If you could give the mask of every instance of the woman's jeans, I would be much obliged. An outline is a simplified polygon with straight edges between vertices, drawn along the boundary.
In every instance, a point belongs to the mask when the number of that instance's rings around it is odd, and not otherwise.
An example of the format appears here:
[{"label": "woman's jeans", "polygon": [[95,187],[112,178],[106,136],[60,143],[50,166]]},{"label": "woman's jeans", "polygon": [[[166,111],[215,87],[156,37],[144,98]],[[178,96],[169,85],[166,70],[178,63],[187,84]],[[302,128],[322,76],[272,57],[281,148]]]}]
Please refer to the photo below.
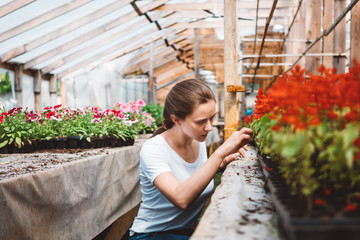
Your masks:
[{"label": "woman's jeans", "polygon": [[156,232],[152,233],[144,233],[136,234],[130,237],[129,240],[138,240],[142,239],[147,240],[186,240],[190,239],[190,236],[173,234],[172,233],[160,232]]}]

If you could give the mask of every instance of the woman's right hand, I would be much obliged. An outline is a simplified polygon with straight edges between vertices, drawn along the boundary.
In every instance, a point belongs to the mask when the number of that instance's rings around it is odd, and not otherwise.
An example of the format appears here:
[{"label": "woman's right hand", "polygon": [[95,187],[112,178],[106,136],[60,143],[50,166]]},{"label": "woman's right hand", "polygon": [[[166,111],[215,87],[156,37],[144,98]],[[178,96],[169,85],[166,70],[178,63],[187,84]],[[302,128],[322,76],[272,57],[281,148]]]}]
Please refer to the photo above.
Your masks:
[{"label": "woman's right hand", "polygon": [[218,154],[224,158],[229,155],[232,154],[239,152],[241,148],[252,141],[253,130],[249,128],[243,128],[239,131],[236,131],[232,133],[228,139],[216,150],[217,154]]}]

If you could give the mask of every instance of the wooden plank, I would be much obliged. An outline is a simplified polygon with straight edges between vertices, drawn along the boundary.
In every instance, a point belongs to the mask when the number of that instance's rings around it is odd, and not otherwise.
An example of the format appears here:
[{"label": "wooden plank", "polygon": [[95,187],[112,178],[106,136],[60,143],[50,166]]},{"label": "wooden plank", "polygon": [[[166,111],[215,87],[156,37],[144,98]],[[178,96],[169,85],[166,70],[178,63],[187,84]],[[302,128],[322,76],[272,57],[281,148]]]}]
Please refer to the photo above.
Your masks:
[{"label": "wooden plank", "polygon": [[[323,29],[328,29],[332,24],[334,20],[333,17],[334,8],[333,10],[334,3],[334,0],[323,0]],[[333,52],[333,33],[328,34],[330,35],[324,37],[323,40],[323,52],[328,53]],[[329,68],[333,68],[333,57],[331,56],[324,56],[323,59],[322,63],[325,67]]]},{"label": "wooden plank", "polygon": [[[333,31],[334,36],[333,51],[336,52],[345,52],[346,46],[346,19],[343,19],[336,27]],[[333,67],[337,69],[337,73],[345,73],[345,63],[346,57],[344,56],[334,56],[333,59]],[[336,19],[344,10],[346,6],[346,0],[335,0],[334,3],[334,19]]]},{"label": "wooden plank", "polygon": [[[214,10],[214,8],[215,4],[217,9],[224,9],[224,5],[223,1],[218,1],[218,3],[211,2],[197,3],[185,3],[169,4],[165,4],[153,10],[160,11],[178,11],[191,10],[189,11],[198,10]],[[239,10],[256,10],[257,6],[256,7],[256,2],[252,1],[252,2],[247,1],[245,2],[239,1],[238,6]],[[296,4],[292,1],[280,1],[279,4],[278,8],[280,9],[285,8],[285,9],[292,8],[296,7]],[[263,9],[268,10],[272,7],[272,1],[261,1],[260,6],[259,4],[259,9]]]},{"label": "wooden plank", "polygon": [[41,88],[42,76],[40,70],[36,70],[33,77],[34,85],[35,109],[36,112],[40,112],[41,110]]},{"label": "wooden plank", "polygon": [[28,51],[30,51],[40,46],[45,43],[49,42],[61,36],[77,29],[98,19],[109,14],[114,11],[128,4],[132,0],[123,0],[121,1],[117,1],[106,6],[73,22],[63,27],[54,30],[54,31],[50,32],[45,35],[41,35],[37,38],[29,42],[15,48],[14,48],[0,56],[2,61],[6,61]]},{"label": "wooden plank", "polygon": [[200,61],[200,46],[199,31],[198,29],[194,29],[194,51],[195,57],[194,55],[195,69],[195,76],[196,80],[200,80],[200,75],[199,70],[200,72],[200,65],[199,67]]},{"label": "wooden plank", "polygon": [[149,75],[148,73],[149,79],[149,94],[148,99],[149,97],[149,102],[152,104],[156,104],[156,100],[155,96],[156,86],[155,79],[153,76],[154,65],[153,52],[153,44],[154,43],[150,44],[149,63],[150,61],[149,71]]},{"label": "wooden plank", "polygon": [[86,33],[78,37],[73,40],[55,48],[55,49],[50,50],[44,54],[25,63],[24,68],[25,66],[25,69],[31,68],[36,65],[49,59],[63,52],[79,45],[89,40],[114,28],[125,22],[130,20],[138,16],[136,12],[131,12],[129,13],[109,22],[94,30]]},{"label": "wooden plank", "polygon": [[[222,18],[218,18],[210,21],[202,20],[201,20],[194,22],[179,22],[169,28],[185,28],[190,29],[197,28],[218,29],[216,28],[222,29],[224,24]],[[255,27],[255,21],[239,21],[239,27]],[[272,21],[270,26],[273,27],[273,25],[278,24],[283,24],[284,20],[275,17]],[[266,21],[265,17],[264,19],[260,19],[258,22],[258,26],[260,27],[265,26],[266,22]]]},{"label": "wooden plank", "polygon": [[57,96],[57,82],[56,75],[51,75],[50,78],[49,86],[50,98],[50,105],[54,106],[55,105],[57,104],[56,100]]},{"label": "wooden plank", "polygon": [[11,38],[19,34],[35,27],[43,23],[61,15],[67,13],[67,12],[77,8],[91,1],[92,0],[77,0],[61,6],[55,9],[45,13],[41,15],[18,26],[8,30],[0,35],[0,42]]},{"label": "wooden plank", "polygon": [[350,61],[350,66],[353,66],[354,64],[353,60],[358,60],[356,61],[360,62],[360,40],[359,42],[360,36],[360,3],[358,2],[353,8],[351,11],[351,20],[350,29],[351,27],[350,34],[350,57],[351,63]]},{"label": "wooden plank", "polygon": [[[237,0],[224,0],[224,66],[224,72],[225,86],[230,85],[238,85],[237,62],[238,62],[237,55],[239,51],[238,37],[237,16]],[[225,140],[236,130],[238,122],[240,119],[240,108],[236,100],[236,93],[225,92],[224,99],[224,113],[225,111],[224,120],[225,127],[224,125]]]},{"label": "wooden plank", "polygon": [[23,69],[23,65],[21,64],[15,66],[15,73],[14,71],[15,77],[14,75],[15,81],[15,89],[17,104],[18,107],[22,107],[23,105]]},{"label": "wooden plank", "polygon": [[18,9],[23,7],[35,1],[36,0],[14,0],[1,7],[0,8],[0,18],[17,10]]},{"label": "wooden plank", "polygon": [[[322,0],[309,0],[305,2],[306,10],[306,20],[305,24],[306,34],[306,39],[310,41],[307,44],[307,48],[311,43],[311,42],[315,40],[321,31],[321,13],[321,6]],[[321,64],[321,57],[305,57],[305,65],[306,71],[315,74],[319,73],[317,71]],[[309,51],[309,53],[317,53],[321,52],[321,42],[317,42]]]}]

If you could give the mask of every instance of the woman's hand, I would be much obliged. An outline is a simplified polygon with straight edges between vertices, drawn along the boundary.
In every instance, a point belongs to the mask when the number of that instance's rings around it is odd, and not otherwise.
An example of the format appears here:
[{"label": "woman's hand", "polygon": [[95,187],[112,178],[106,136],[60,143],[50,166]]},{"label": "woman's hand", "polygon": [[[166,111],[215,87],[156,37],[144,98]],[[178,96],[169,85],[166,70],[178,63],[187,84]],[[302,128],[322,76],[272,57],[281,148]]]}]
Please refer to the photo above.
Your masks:
[{"label": "woman's hand", "polygon": [[[219,156],[223,156],[223,160],[221,164],[225,161],[230,162],[234,159],[239,156],[239,152],[242,156],[244,156],[242,150],[240,149],[244,147],[244,146],[252,141],[252,136],[253,132],[252,129],[248,128],[243,128],[239,131],[236,131],[232,133],[230,137],[215,151]],[[238,155],[234,157],[236,153]],[[246,150],[246,146],[244,149]]]},{"label": "woman's hand", "polygon": [[242,156],[244,158],[245,158],[245,154],[243,150],[247,151],[248,150],[246,146],[243,146],[242,149],[241,149],[236,153],[231,154],[224,158],[219,167],[220,169],[224,169],[227,165],[236,159],[237,157]]}]

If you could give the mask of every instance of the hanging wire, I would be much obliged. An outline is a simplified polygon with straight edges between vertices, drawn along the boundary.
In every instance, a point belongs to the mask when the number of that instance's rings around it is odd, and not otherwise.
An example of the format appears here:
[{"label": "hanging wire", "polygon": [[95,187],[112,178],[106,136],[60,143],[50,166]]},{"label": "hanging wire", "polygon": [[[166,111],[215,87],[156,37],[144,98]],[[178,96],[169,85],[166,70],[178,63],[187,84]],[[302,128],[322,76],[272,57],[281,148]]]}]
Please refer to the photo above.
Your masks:
[{"label": "hanging wire", "polygon": [[267,33],[268,28],[271,20],[273,16],[274,11],[275,11],[278,0],[274,0],[269,16],[267,19],[261,44],[259,52],[259,56],[257,60],[257,64],[254,70],[254,74],[252,79],[252,83],[251,92],[254,92],[254,88],[256,72],[259,67],[261,58],[260,56],[261,56],[264,45],[265,40]]}]

